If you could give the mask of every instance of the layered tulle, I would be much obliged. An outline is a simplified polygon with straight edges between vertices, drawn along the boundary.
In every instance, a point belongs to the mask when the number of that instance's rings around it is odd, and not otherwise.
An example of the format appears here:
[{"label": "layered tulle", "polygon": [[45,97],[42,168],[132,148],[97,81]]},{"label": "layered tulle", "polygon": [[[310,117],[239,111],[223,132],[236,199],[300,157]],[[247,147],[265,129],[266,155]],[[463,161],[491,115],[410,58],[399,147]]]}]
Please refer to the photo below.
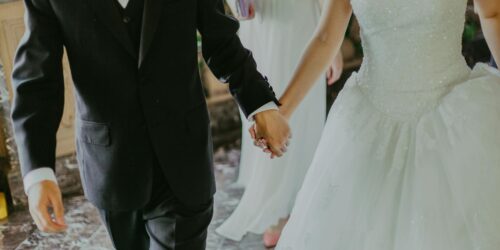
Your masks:
[{"label": "layered tulle", "polygon": [[[253,141],[247,132],[251,124],[243,117],[243,134],[239,184],[246,186],[245,192],[238,206],[234,212],[217,230],[219,234],[234,240],[240,240],[247,232],[262,233],[269,227],[278,223],[279,219],[288,217],[293,207],[297,195],[313,157],[323,129],[326,117],[326,82],[323,78],[316,83],[290,121],[293,137],[287,154],[281,158],[272,160],[258,148],[254,146]],[[265,0],[256,2],[258,11],[255,20],[242,22],[240,35],[245,46],[249,48],[254,54],[260,70],[267,75],[278,96],[283,93],[299,61],[302,52],[313,33],[320,15],[317,0]]]},{"label": "layered tulle", "polygon": [[312,250],[468,250],[476,249],[487,250],[500,250],[500,72],[481,63],[464,78],[437,90],[429,90],[437,95],[423,93],[427,98],[423,109],[412,116],[396,116],[382,109],[370,99],[354,75],[340,95],[330,114],[313,162],[298,198],[290,220],[277,249]]}]

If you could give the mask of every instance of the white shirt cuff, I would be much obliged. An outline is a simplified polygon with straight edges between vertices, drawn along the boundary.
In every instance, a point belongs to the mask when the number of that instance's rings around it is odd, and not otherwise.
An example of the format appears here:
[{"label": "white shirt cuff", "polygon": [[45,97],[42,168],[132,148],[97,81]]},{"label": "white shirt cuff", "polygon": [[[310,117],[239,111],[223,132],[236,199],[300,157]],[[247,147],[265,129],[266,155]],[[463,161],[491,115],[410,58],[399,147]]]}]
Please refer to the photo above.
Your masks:
[{"label": "white shirt cuff", "polygon": [[53,169],[49,167],[42,167],[44,168],[39,168],[31,171],[26,174],[23,179],[24,183],[24,190],[27,195],[29,190],[33,185],[34,185],[46,180],[55,182],[57,185],[57,180]]},{"label": "white shirt cuff", "polygon": [[126,8],[128,6],[129,0],[118,0],[118,1],[123,8]]},{"label": "white shirt cuff", "polygon": [[278,106],[273,102],[272,101],[265,104],[255,111],[248,116],[248,120],[252,122],[254,120],[254,116],[259,113],[266,111],[273,110],[279,110]]}]

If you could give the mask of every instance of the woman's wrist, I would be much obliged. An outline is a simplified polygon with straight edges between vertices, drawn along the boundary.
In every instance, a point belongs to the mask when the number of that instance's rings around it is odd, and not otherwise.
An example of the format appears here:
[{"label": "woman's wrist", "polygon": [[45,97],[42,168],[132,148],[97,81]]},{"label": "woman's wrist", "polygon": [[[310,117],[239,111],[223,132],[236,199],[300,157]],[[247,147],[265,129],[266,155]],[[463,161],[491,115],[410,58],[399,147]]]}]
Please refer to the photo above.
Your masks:
[{"label": "woman's wrist", "polygon": [[282,104],[279,108],[279,112],[288,120],[289,120],[292,114],[292,111],[287,103],[285,102],[280,101],[281,105]]}]

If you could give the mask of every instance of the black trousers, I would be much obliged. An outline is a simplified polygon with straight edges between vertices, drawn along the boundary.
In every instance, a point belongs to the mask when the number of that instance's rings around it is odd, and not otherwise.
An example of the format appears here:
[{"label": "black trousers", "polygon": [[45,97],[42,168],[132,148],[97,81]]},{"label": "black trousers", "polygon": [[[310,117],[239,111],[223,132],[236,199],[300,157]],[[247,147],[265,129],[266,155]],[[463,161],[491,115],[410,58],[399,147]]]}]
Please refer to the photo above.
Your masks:
[{"label": "black trousers", "polygon": [[197,206],[187,206],[179,202],[173,195],[169,188],[164,176],[158,166],[155,166],[155,178],[153,181],[153,193],[151,200],[147,206],[140,210],[134,211],[117,211],[99,210],[101,217],[106,226],[114,247],[118,250],[203,250],[206,248],[207,229],[211,221],[213,214],[213,200],[205,204]]}]

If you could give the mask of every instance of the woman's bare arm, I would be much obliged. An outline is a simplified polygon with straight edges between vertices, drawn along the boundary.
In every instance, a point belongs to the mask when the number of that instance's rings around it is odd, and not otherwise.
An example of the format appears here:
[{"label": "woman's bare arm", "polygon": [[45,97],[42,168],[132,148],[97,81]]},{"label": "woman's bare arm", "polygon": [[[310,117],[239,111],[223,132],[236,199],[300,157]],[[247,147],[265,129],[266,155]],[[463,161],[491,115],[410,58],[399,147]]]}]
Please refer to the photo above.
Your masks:
[{"label": "woman's bare arm", "polygon": [[490,49],[497,63],[500,62],[500,0],[475,0],[475,6],[478,13],[480,17],[483,31],[485,37],[488,43]]},{"label": "woman's bare arm", "polygon": [[322,75],[334,56],[339,52],[352,12],[350,0],[325,0],[325,5],[323,9],[322,18],[320,25],[314,36],[308,46],[290,83],[280,101],[282,104],[280,110],[288,119],[319,77]]}]

